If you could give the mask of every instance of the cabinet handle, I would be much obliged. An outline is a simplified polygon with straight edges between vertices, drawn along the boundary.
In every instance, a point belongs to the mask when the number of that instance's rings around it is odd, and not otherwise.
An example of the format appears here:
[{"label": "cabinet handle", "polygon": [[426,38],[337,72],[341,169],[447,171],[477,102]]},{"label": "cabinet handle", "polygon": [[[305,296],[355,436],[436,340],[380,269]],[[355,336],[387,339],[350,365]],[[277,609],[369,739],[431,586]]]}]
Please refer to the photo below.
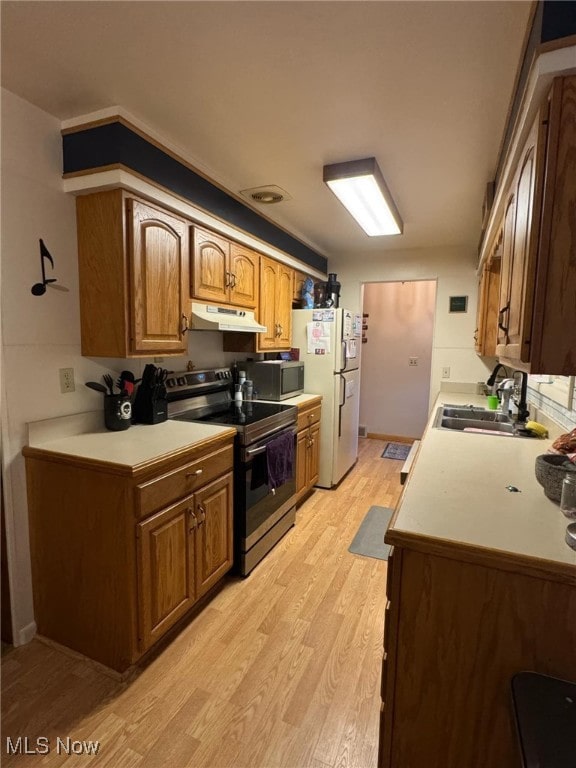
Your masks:
[{"label": "cabinet handle", "polygon": [[203,473],[203,469],[201,468],[193,472],[186,473],[185,477],[188,478],[199,476]]},{"label": "cabinet handle", "polygon": [[230,286],[233,291],[236,287],[236,274],[232,272],[230,273],[231,279],[231,284]]},{"label": "cabinet handle", "polygon": [[189,330],[189,326],[188,317],[184,314],[182,314],[183,325],[181,329],[181,335],[183,335]]},{"label": "cabinet handle", "polygon": [[499,310],[499,319],[498,326],[504,333],[508,334],[508,326],[504,326],[504,319],[503,317],[504,313],[509,312],[510,308],[509,302],[506,306]]},{"label": "cabinet handle", "polygon": [[283,328],[281,324],[279,324],[279,336],[282,336],[283,330]]},{"label": "cabinet handle", "polygon": [[197,526],[197,519],[192,508],[188,506],[187,510],[191,518],[189,532],[192,533],[193,531]]},{"label": "cabinet handle", "polygon": [[198,506],[199,520],[198,526],[202,525],[205,521],[206,517],[205,509],[200,503]]},{"label": "cabinet handle", "polygon": [[477,342],[478,340],[478,329],[476,329],[473,336],[474,342]]}]

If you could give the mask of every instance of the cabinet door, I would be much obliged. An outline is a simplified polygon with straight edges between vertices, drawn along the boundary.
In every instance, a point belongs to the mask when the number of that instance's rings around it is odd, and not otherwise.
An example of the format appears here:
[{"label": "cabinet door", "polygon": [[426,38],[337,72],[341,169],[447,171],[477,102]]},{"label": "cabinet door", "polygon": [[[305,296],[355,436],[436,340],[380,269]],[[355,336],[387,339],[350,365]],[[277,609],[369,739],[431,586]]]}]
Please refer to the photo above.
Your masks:
[{"label": "cabinet door", "polygon": [[[543,110],[535,121],[525,144],[517,174],[513,183],[515,198],[513,232],[506,221],[503,268],[507,272],[506,277],[507,290],[506,301],[502,306],[501,332],[498,338],[497,355],[525,363],[530,362],[531,331],[537,261],[542,189],[543,184],[547,122]],[[506,236],[508,240],[508,250],[506,243]]]},{"label": "cabinet door", "polygon": [[192,297],[222,303],[228,303],[231,280],[229,268],[229,241],[211,232],[195,227],[194,234]]},{"label": "cabinet door", "polygon": [[289,267],[278,263],[277,268],[276,316],[278,327],[277,348],[291,348],[291,330],[292,308],[293,284],[294,271]]},{"label": "cabinet door", "polygon": [[230,250],[230,277],[231,281],[230,298],[230,303],[234,305],[249,308],[256,308],[258,301],[259,269],[259,254],[232,242]]},{"label": "cabinet door", "polygon": [[524,349],[523,326],[523,321],[525,313],[532,308],[527,306],[527,302],[530,298],[530,275],[534,270],[534,266],[530,264],[530,254],[529,250],[530,232],[532,221],[535,163],[535,146],[531,146],[525,156],[520,171],[518,180],[513,255],[510,282],[507,342],[506,356],[518,360],[529,361],[529,349]]},{"label": "cabinet door", "polygon": [[497,345],[497,355],[504,355],[504,350],[508,341],[509,319],[509,299],[513,254],[515,209],[516,205],[515,195],[513,193],[509,198],[505,212],[503,228],[501,274],[500,283],[498,322]]},{"label": "cabinet door", "polygon": [[180,502],[161,511],[136,526],[138,557],[138,593],[140,642],[141,650],[146,650],[189,610],[195,601],[195,532],[194,499],[192,494]]},{"label": "cabinet door", "polygon": [[297,433],[296,448],[296,494],[299,495],[305,491],[307,486],[308,445],[309,439],[309,430],[305,429]]},{"label": "cabinet door", "polygon": [[[151,353],[155,352],[182,353],[187,352],[186,319],[189,277],[188,258],[188,228],[185,221],[136,200],[128,200],[128,227],[131,249],[130,302],[131,324],[131,351],[135,353]],[[107,312],[104,305],[100,311]]]},{"label": "cabinet door", "polygon": [[501,258],[493,258],[490,263],[484,266],[481,279],[479,295],[477,327],[475,341],[475,348],[477,353],[484,356],[495,356],[498,325],[500,272],[501,264]]},{"label": "cabinet door", "polygon": [[260,323],[268,328],[266,332],[258,334],[258,350],[276,349],[278,342],[278,329],[276,315],[276,301],[277,271],[276,262],[262,257],[260,263],[260,284],[259,317]]},{"label": "cabinet door", "polygon": [[196,577],[198,597],[204,595],[233,565],[233,526],[232,522],[233,502],[233,474],[229,473],[199,490],[195,495],[195,512],[198,522],[196,549]]},{"label": "cabinet door", "polygon": [[309,438],[307,457],[307,483],[308,487],[312,487],[318,481],[319,471],[319,460],[320,456],[319,452],[320,444],[320,428],[319,424],[315,424],[310,427],[309,434]]},{"label": "cabinet door", "polygon": [[531,372],[570,375],[574,373],[576,365],[576,325],[574,321],[574,309],[576,305],[576,227],[573,222],[576,209],[576,159],[574,149],[576,145],[576,76],[555,78],[551,95],[547,142],[545,185],[542,194],[542,213],[538,260],[537,282],[535,289],[531,352]]}]

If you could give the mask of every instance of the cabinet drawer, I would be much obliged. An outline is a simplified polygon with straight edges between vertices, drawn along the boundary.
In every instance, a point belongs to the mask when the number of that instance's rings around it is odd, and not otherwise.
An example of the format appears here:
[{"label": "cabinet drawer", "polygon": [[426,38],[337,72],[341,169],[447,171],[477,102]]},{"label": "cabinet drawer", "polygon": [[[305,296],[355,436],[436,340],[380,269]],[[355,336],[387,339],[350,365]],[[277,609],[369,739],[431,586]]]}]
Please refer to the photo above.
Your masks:
[{"label": "cabinet drawer", "polygon": [[193,492],[210,481],[231,470],[233,465],[233,448],[229,446],[186,464],[175,470],[155,478],[136,487],[135,499],[136,515],[141,518]]},{"label": "cabinet drawer", "polygon": [[321,413],[321,405],[304,410],[298,414],[297,431],[304,429],[320,421]]}]

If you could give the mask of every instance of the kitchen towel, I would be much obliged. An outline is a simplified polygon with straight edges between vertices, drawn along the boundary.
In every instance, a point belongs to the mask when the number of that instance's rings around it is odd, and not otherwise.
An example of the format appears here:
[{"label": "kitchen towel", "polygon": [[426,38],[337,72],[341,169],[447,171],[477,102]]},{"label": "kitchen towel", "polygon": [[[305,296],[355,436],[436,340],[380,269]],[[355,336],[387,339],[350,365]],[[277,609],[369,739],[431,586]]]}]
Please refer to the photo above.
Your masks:
[{"label": "kitchen towel", "polygon": [[294,432],[288,431],[269,441],[266,446],[266,455],[268,474],[268,484],[270,489],[275,489],[293,477],[294,465]]},{"label": "kitchen towel", "polygon": [[378,559],[387,560],[390,550],[390,546],[384,542],[384,536],[393,513],[391,509],[379,506],[371,506],[363,520],[349,548],[349,552]]}]

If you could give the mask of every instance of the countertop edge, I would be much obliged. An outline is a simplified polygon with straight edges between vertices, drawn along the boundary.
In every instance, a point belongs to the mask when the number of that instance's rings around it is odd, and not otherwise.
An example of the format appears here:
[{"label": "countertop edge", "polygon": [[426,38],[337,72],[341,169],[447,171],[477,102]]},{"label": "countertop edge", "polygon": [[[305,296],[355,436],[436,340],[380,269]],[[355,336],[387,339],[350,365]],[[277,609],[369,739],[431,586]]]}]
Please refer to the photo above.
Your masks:
[{"label": "countertop edge", "polygon": [[537,578],[547,578],[576,587],[576,570],[573,565],[519,554],[456,541],[415,534],[400,530],[388,529],[385,535],[385,542],[390,545],[423,553],[466,562],[509,572],[522,573]]},{"label": "countertop edge", "polygon": [[62,463],[118,475],[133,477],[143,474],[151,470],[157,471],[160,466],[181,462],[186,457],[194,458],[194,454],[213,448],[234,438],[237,431],[233,428],[223,427],[221,433],[208,437],[202,438],[187,445],[166,453],[160,454],[134,465],[123,464],[61,452],[39,447],[23,446],[22,453],[25,457],[58,463]]}]

